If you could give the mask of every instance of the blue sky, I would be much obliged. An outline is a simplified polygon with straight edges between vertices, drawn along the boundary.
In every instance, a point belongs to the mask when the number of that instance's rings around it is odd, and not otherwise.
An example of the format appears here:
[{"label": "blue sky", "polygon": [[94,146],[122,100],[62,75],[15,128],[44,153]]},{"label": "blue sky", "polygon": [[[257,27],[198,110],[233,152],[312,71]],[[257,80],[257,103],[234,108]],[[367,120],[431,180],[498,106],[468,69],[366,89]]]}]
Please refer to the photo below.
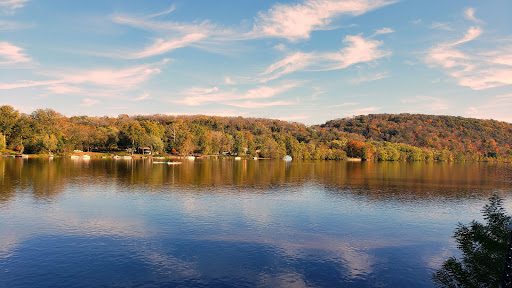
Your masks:
[{"label": "blue sky", "polygon": [[116,116],[120,114],[196,114],[274,118],[311,124],[319,124],[332,119],[372,113],[417,113],[450,115],[512,121],[512,0],[473,1],[352,0],[254,1],[191,0],[169,1],[98,1],[0,0],[0,104],[8,104],[25,113],[41,108],[50,108],[66,115]]}]

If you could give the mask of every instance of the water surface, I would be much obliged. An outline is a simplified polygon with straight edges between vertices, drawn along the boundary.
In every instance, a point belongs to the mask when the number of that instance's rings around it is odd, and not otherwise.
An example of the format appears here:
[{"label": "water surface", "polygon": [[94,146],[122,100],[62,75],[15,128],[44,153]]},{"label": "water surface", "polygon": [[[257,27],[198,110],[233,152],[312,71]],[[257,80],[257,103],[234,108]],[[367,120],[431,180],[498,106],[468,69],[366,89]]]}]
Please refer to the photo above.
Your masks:
[{"label": "water surface", "polygon": [[473,219],[481,219],[480,210],[492,194],[504,196],[506,207],[512,213],[512,166],[508,164],[465,163],[358,163],[331,161],[308,162],[211,160],[186,162],[181,165],[154,164],[148,160],[129,160],[93,159],[88,161],[64,159],[0,159],[0,287],[160,287],[164,286],[207,287],[432,287],[431,274],[444,260],[458,252],[451,236],[458,222],[467,223]]}]

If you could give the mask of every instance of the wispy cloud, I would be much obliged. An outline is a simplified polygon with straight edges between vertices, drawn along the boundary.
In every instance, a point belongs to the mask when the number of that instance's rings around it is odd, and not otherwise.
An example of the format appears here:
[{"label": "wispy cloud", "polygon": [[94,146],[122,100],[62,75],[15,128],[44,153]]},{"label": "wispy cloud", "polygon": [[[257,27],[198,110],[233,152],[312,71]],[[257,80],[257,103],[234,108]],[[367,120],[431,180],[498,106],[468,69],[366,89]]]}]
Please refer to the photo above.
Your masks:
[{"label": "wispy cloud", "polygon": [[[512,84],[512,62],[509,58],[512,53],[512,49],[504,47],[497,50],[485,51],[465,50],[459,45],[473,41],[479,37],[484,31],[478,26],[474,26],[469,28],[461,39],[454,42],[449,42],[441,43],[431,49],[428,53],[425,59],[426,63],[433,67],[440,67],[446,70],[447,74],[456,79],[459,85],[468,87],[474,90],[480,90]],[[471,8],[465,11],[465,16],[473,21],[475,11]]]},{"label": "wispy cloud", "polygon": [[378,72],[380,73],[376,73],[367,75],[361,75],[356,78],[350,79],[349,82],[350,82],[357,85],[366,82],[370,82],[379,80],[387,78],[391,77],[390,76],[388,72]]},{"label": "wispy cloud", "polygon": [[34,24],[24,23],[12,21],[0,20],[0,31],[8,31],[25,29],[34,27]]},{"label": "wispy cloud", "polygon": [[147,99],[151,99],[151,97],[149,93],[145,93],[141,95],[141,96],[131,100],[136,102],[140,101],[147,100]]},{"label": "wispy cloud", "polygon": [[262,73],[256,77],[258,82],[267,82],[278,78],[284,75],[299,71],[323,71],[343,69],[357,63],[370,62],[389,55],[392,53],[388,51],[381,50],[382,42],[357,35],[351,36],[346,36],[343,42],[347,45],[338,52],[328,53],[319,53],[313,52],[309,53],[299,52],[294,53],[279,61],[271,65]]},{"label": "wispy cloud", "polygon": [[1,11],[6,14],[11,14],[15,12],[15,10],[21,8],[25,6],[25,3],[29,2],[31,0],[0,0],[0,11]]},{"label": "wispy cloud", "polygon": [[384,27],[382,28],[377,30],[372,36],[376,36],[378,35],[394,33],[394,30],[390,28]]},{"label": "wispy cloud", "polygon": [[77,87],[66,85],[54,85],[46,88],[46,89],[55,94],[76,94],[81,93],[84,91],[83,90]]},{"label": "wispy cloud", "polygon": [[455,29],[448,23],[439,22],[435,22],[430,25],[430,29],[435,29],[447,31],[454,31]]},{"label": "wispy cloud", "polygon": [[84,107],[89,107],[97,104],[101,102],[100,101],[96,99],[86,98],[84,100],[83,98],[83,103],[79,105],[81,106]]},{"label": "wispy cloud", "polygon": [[372,107],[368,107],[356,109],[343,113],[347,116],[360,115],[364,115],[381,110],[381,107],[377,107],[373,106]]},{"label": "wispy cloud", "polygon": [[312,31],[329,29],[327,26],[337,17],[341,15],[350,15],[354,16],[363,14],[372,10],[397,2],[398,1],[374,0],[348,0],[344,1],[328,0],[306,0],[301,3],[293,4],[276,4],[267,11],[259,13],[255,20],[253,30],[248,35],[255,38],[264,37],[276,37],[285,38],[293,41],[309,38]]},{"label": "wispy cloud", "polygon": [[418,107],[421,107],[421,111],[424,111],[425,108],[429,109],[432,111],[446,110],[450,108],[446,100],[440,98],[428,96],[424,96],[420,95],[414,97],[401,99],[400,102],[405,105],[405,111],[411,112]]},{"label": "wispy cloud", "polygon": [[241,102],[231,102],[225,103],[228,105],[243,108],[252,108],[250,109],[266,108],[274,106],[278,106],[293,105],[294,103],[295,102],[285,101],[279,101],[263,102],[247,101],[243,101]]},{"label": "wispy cloud", "polygon": [[143,49],[142,51],[133,53],[125,56],[126,58],[135,59],[143,58],[163,54],[176,49],[181,48],[188,46],[193,43],[199,41],[207,36],[206,34],[198,33],[193,33],[183,36],[182,38],[170,39],[165,40],[161,38],[156,40],[153,44]]},{"label": "wispy cloud", "polygon": [[[239,92],[235,90],[229,91],[220,91],[218,87],[208,88],[191,88],[179,93],[185,97],[181,100],[174,100],[173,102],[179,103],[191,106],[198,106],[214,102],[234,106],[238,103],[238,107],[247,106],[252,104],[257,105],[265,105],[265,104],[253,102],[235,102],[234,100],[264,99],[271,98],[286,91],[298,86],[298,83],[288,83],[273,87],[269,86],[263,86],[252,89],[245,92]],[[272,104],[276,105],[276,102]]]},{"label": "wispy cloud", "polygon": [[140,65],[122,69],[113,69],[81,70],[76,70],[64,72],[42,72],[42,74],[53,80],[41,81],[23,81],[16,83],[0,83],[0,90],[34,87],[39,86],[51,86],[48,90],[58,93],[70,88],[69,85],[90,85],[98,87],[107,87],[124,90],[128,90],[133,88],[148,80],[153,75],[160,73],[160,67],[167,63],[166,59],[160,62]]},{"label": "wispy cloud", "polygon": [[482,23],[483,21],[475,17],[475,11],[477,11],[473,8],[467,8],[464,13],[466,19],[470,20],[476,23]]},{"label": "wispy cloud", "polygon": [[[512,48],[506,46],[502,46],[495,50],[482,50],[468,49],[466,45],[462,45],[476,40],[484,32],[479,26],[473,26],[468,29],[460,40],[441,43],[435,46],[429,50],[425,58],[425,62],[432,67],[439,67],[445,70],[448,75],[456,79],[459,85],[468,87],[474,90],[480,90],[512,84],[512,60],[510,56],[512,53]],[[471,10],[465,14],[473,15],[475,10]]]},{"label": "wispy cloud", "polygon": [[299,121],[303,120],[308,119],[311,117],[307,115],[292,115],[290,116],[282,116],[278,117],[279,120],[286,121]]},{"label": "wispy cloud", "polygon": [[483,119],[492,119],[504,121],[512,123],[512,115],[509,113],[512,109],[512,94],[507,94],[503,95],[499,95],[489,99],[484,104],[478,105],[474,105],[467,108],[466,113],[467,116],[472,117]]},{"label": "wispy cloud", "polygon": [[347,103],[336,104],[328,106],[330,108],[344,107],[349,106],[354,106],[360,104],[356,102],[345,102]]},{"label": "wispy cloud", "polygon": [[32,59],[25,53],[23,48],[14,45],[8,42],[0,42],[0,65],[9,65],[23,63],[28,63],[32,62]]},{"label": "wispy cloud", "polygon": [[219,28],[218,26],[207,21],[192,24],[188,23],[172,21],[160,21],[153,18],[170,13],[175,10],[173,6],[171,9],[158,13],[146,16],[139,16],[119,14],[111,16],[111,20],[115,23],[132,27],[148,31],[158,36],[154,43],[146,47],[139,51],[119,53],[109,53],[102,55],[113,57],[135,59],[160,55],[164,54],[183,47],[192,46],[203,49],[210,50],[215,50],[215,46],[227,40],[232,40],[236,38],[230,39],[236,34],[229,30]]}]

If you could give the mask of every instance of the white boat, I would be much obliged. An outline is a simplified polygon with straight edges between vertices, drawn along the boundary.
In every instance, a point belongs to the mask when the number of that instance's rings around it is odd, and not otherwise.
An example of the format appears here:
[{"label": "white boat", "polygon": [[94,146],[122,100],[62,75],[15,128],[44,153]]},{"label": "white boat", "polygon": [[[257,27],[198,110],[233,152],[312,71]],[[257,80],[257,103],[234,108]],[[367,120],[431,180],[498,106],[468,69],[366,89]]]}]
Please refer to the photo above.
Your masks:
[{"label": "white boat", "polygon": [[258,157],[253,157],[253,160],[258,160]]},{"label": "white boat", "polygon": [[287,161],[291,161],[292,159],[293,158],[289,155],[287,155],[283,157],[282,160]]},{"label": "white boat", "polygon": [[126,160],[132,159],[132,156],[123,156],[123,159],[128,159]]},{"label": "white boat", "polygon": [[193,156],[186,156],[185,159],[190,160],[195,160],[195,157]]},{"label": "white boat", "polygon": [[77,155],[71,155],[71,157],[70,155],[71,159],[79,159],[79,156]]},{"label": "white boat", "polygon": [[181,162],[165,162],[157,161],[153,161],[153,164],[163,164],[174,165],[178,165],[183,163]]},{"label": "white boat", "polygon": [[81,158],[84,159],[89,159],[92,157],[89,155],[82,155]]},{"label": "white boat", "polygon": [[234,158],[234,160],[241,160],[242,158],[237,156],[237,157]]}]

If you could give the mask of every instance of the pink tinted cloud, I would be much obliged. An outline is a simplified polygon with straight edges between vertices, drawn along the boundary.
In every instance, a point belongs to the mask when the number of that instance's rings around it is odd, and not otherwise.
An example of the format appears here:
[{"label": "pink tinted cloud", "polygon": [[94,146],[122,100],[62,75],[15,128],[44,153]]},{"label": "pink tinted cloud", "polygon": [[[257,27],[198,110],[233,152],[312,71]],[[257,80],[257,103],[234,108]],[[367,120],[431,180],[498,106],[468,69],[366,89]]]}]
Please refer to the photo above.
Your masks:
[{"label": "pink tinted cloud", "polygon": [[17,9],[22,8],[26,5],[24,4],[28,2],[31,0],[0,0],[0,7],[3,12],[7,14],[12,14]]},{"label": "pink tinted cloud", "polygon": [[253,30],[248,34],[254,37],[279,37],[286,38],[292,41],[309,38],[312,31],[325,29],[331,23],[333,19],[341,15],[359,15],[393,3],[397,1],[373,0],[347,0],[343,1],[329,0],[306,0],[301,3],[293,4],[276,4],[266,12],[260,12],[255,20]]},{"label": "pink tinted cloud", "polygon": [[100,101],[95,99],[88,98],[84,98],[86,99],[83,99],[83,103],[81,104],[80,105],[80,106],[85,107],[90,107],[99,103],[100,103]]},{"label": "pink tinted cloud", "polygon": [[263,86],[252,89],[245,92],[229,91],[219,91],[218,87],[208,88],[192,88],[182,92],[181,94],[185,96],[182,100],[175,100],[174,102],[180,103],[191,106],[198,106],[214,102],[232,105],[236,103],[232,101],[235,100],[262,99],[275,97],[277,95],[298,86],[298,83],[289,83],[276,86]]},{"label": "pink tinted cloud", "polygon": [[22,63],[28,63],[32,61],[32,59],[25,53],[23,48],[14,45],[8,42],[0,42],[0,65],[8,65]]},{"label": "pink tinted cloud", "polygon": [[458,85],[468,87],[473,90],[481,90],[508,85],[512,84],[512,60],[509,55],[512,55],[512,49],[505,46],[499,47],[493,50],[481,51],[477,51],[473,49],[468,49],[466,45],[462,45],[476,40],[484,31],[479,27],[472,26],[468,29],[460,40],[450,42],[440,43],[429,50],[425,58],[425,62],[432,67],[439,67],[445,70],[445,73],[453,78],[457,81]]},{"label": "pink tinted cloud", "polygon": [[151,77],[161,72],[160,67],[167,63],[167,59],[156,63],[144,64],[121,69],[114,69],[110,68],[106,69],[76,70],[71,70],[66,73],[58,72],[52,72],[40,73],[54,80],[40,81],[23,81],[16,83],[0,83],[0,90],[4,90],[42,86],[51,86],[47,89],[56,93],[60,93],[71,89],[75,92],[89,85],[96,86],[102,88],[114,88],[120,91],[133,89],[146,81]]},{"label": "pink tinted cloud", "polygon": [[310,52],[312,53],[297,52],[290,55],[279,61],[272,64],[262,73],[256,77],[259,82],[267,82],[278,78],[284,75],[299,71],[323,71],[343,69],[355,64],[373,61],[392,54],[388,51],[381,50],[382,42],[357,35],[348,35],[342,42],[347,45],[338,52],[324,53]]}]

